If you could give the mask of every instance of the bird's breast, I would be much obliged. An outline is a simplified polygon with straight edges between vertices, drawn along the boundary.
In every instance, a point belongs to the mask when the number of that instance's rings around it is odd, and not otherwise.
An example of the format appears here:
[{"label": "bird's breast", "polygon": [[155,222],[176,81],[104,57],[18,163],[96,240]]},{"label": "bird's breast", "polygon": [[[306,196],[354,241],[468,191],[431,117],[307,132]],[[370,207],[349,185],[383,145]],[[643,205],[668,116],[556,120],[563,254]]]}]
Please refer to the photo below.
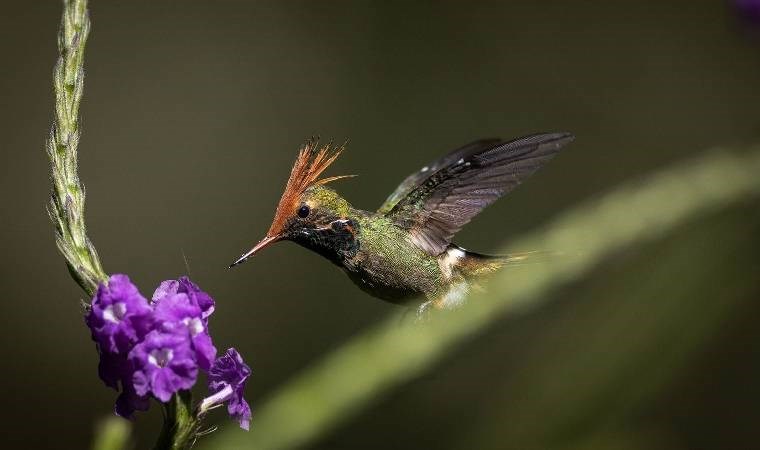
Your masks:
[{"label": "bird's breast", "polygon": [[351,258],[347,258],[343,266],[352,281],[363,290],[378,298],[396,303],[406,303],[410,300],[437,291],[442,279],[442,274],[436,258],[427,255],[392,230],[373,230],[371,226],[365,228],[359,239],[358,252]]}]

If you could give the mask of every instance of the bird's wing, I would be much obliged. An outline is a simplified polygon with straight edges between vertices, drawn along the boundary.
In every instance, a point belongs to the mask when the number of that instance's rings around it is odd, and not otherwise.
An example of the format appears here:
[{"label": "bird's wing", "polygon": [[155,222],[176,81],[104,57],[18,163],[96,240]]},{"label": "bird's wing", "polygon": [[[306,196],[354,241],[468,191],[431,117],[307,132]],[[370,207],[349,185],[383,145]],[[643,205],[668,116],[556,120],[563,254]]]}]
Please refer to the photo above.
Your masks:
[{"label": "bird's wing", "polygon": [[543,133],[524,137],[511,141],[486,140],[472,143],[445,156],[423,170],[408,177],[379,210],[401,228],[408,230],[411,241],[430,255],[437,255],[444,251],[455,234],[476,215],[501,196],[513,189],[555,155],[561,147],[573,140],[574,136],[568,133]]},{"label": "bird's wing", "polygon": [[475,141],[464,146],[456,149],[428,164],[418,171],[408,176],[385,201],[378,210],[377,212],[381,214],[386,214],[392,210],[394,206],[432,174],[445,167],[449,166],[461,158],[489,149],[502,140],[496,138]]}]

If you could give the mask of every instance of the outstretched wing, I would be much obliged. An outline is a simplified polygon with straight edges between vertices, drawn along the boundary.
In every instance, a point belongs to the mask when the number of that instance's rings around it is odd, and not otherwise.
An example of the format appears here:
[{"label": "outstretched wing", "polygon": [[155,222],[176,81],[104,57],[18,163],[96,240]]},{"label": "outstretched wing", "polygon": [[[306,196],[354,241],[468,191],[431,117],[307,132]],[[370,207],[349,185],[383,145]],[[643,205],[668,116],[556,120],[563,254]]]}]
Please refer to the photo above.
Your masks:
[{"label": "outstretched wing", "polygon": [[381,214],[386,214],[392,210],[394,206],[432,174],[445,167],[449,166],[461,158],[467,157],[471,155],[491,148],[502,140],[495,137],[495,139],[486,139],[475,141],[464,146],[456,149],[425,166],[418,171],[408,176],[385,201],[378,210],[377,212]]},{"label": "outstretched wing", "polygon": [[444,251],[455,234],[476,215],[501,196],[513,189],[550,159],[566,144],[573,140],[574,136],[568,133],[543,133],[524,137],[511,141],[479,141],[457,150],[435,162],[432,166],[408,177],[379,210],[400,227],[409,231],[412,242],[431,255],[437,255]]}]

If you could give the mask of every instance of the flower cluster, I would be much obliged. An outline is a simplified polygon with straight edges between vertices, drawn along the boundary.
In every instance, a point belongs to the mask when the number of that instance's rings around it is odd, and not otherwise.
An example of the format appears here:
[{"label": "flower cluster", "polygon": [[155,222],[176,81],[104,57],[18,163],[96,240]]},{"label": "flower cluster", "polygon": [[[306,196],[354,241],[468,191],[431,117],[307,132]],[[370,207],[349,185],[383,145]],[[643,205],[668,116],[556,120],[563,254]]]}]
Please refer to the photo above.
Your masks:
[{"label": "flower cluster", "polygon": [[115,406],[116,414],[129,419],[136,410],[147,411],[150,396],[167,403],[177,391],[190,389],[196,382],[199,370],[208,373],[208,385],[211,395],[201,402],[200,411],[204,412],[215,406],[227,401],[229,414],[237,420],[242,428],[248,429],[252,411],[242,396],[245,384],[251,372],[235,349],[231,348],[219,359],[208,330],[209,316],[214,312],[214,300],[186,277],[162,282],[149,303],[125,274],[115,274],[99,286],[85,319],[100,354],[99,375],[106,385],[121,391]]}]

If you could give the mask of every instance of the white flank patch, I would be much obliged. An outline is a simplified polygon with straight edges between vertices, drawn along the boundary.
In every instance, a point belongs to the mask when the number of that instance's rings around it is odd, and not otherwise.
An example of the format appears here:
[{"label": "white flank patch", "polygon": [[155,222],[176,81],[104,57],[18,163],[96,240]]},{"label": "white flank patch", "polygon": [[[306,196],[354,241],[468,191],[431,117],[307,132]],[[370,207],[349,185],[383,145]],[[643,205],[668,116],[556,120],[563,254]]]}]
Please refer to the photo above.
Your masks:
[{"label": "white flank patch", "polygon": [[465,257],[465,252],[459,248],[454,247],[447,249],[445,256],[439,259],[439,264],[440,268],[446,279],[450,279],[453,273],[453,268],[455,267],[459,260]]},{"label": "white flank patch", "polygon": [[463,305],[466,296],[469,290],[468,286],[466,282],[459,282],[461,283],[452,284],[450,288],[443,298],[442,304],[445,309],[454,309],[459,307]]}]

